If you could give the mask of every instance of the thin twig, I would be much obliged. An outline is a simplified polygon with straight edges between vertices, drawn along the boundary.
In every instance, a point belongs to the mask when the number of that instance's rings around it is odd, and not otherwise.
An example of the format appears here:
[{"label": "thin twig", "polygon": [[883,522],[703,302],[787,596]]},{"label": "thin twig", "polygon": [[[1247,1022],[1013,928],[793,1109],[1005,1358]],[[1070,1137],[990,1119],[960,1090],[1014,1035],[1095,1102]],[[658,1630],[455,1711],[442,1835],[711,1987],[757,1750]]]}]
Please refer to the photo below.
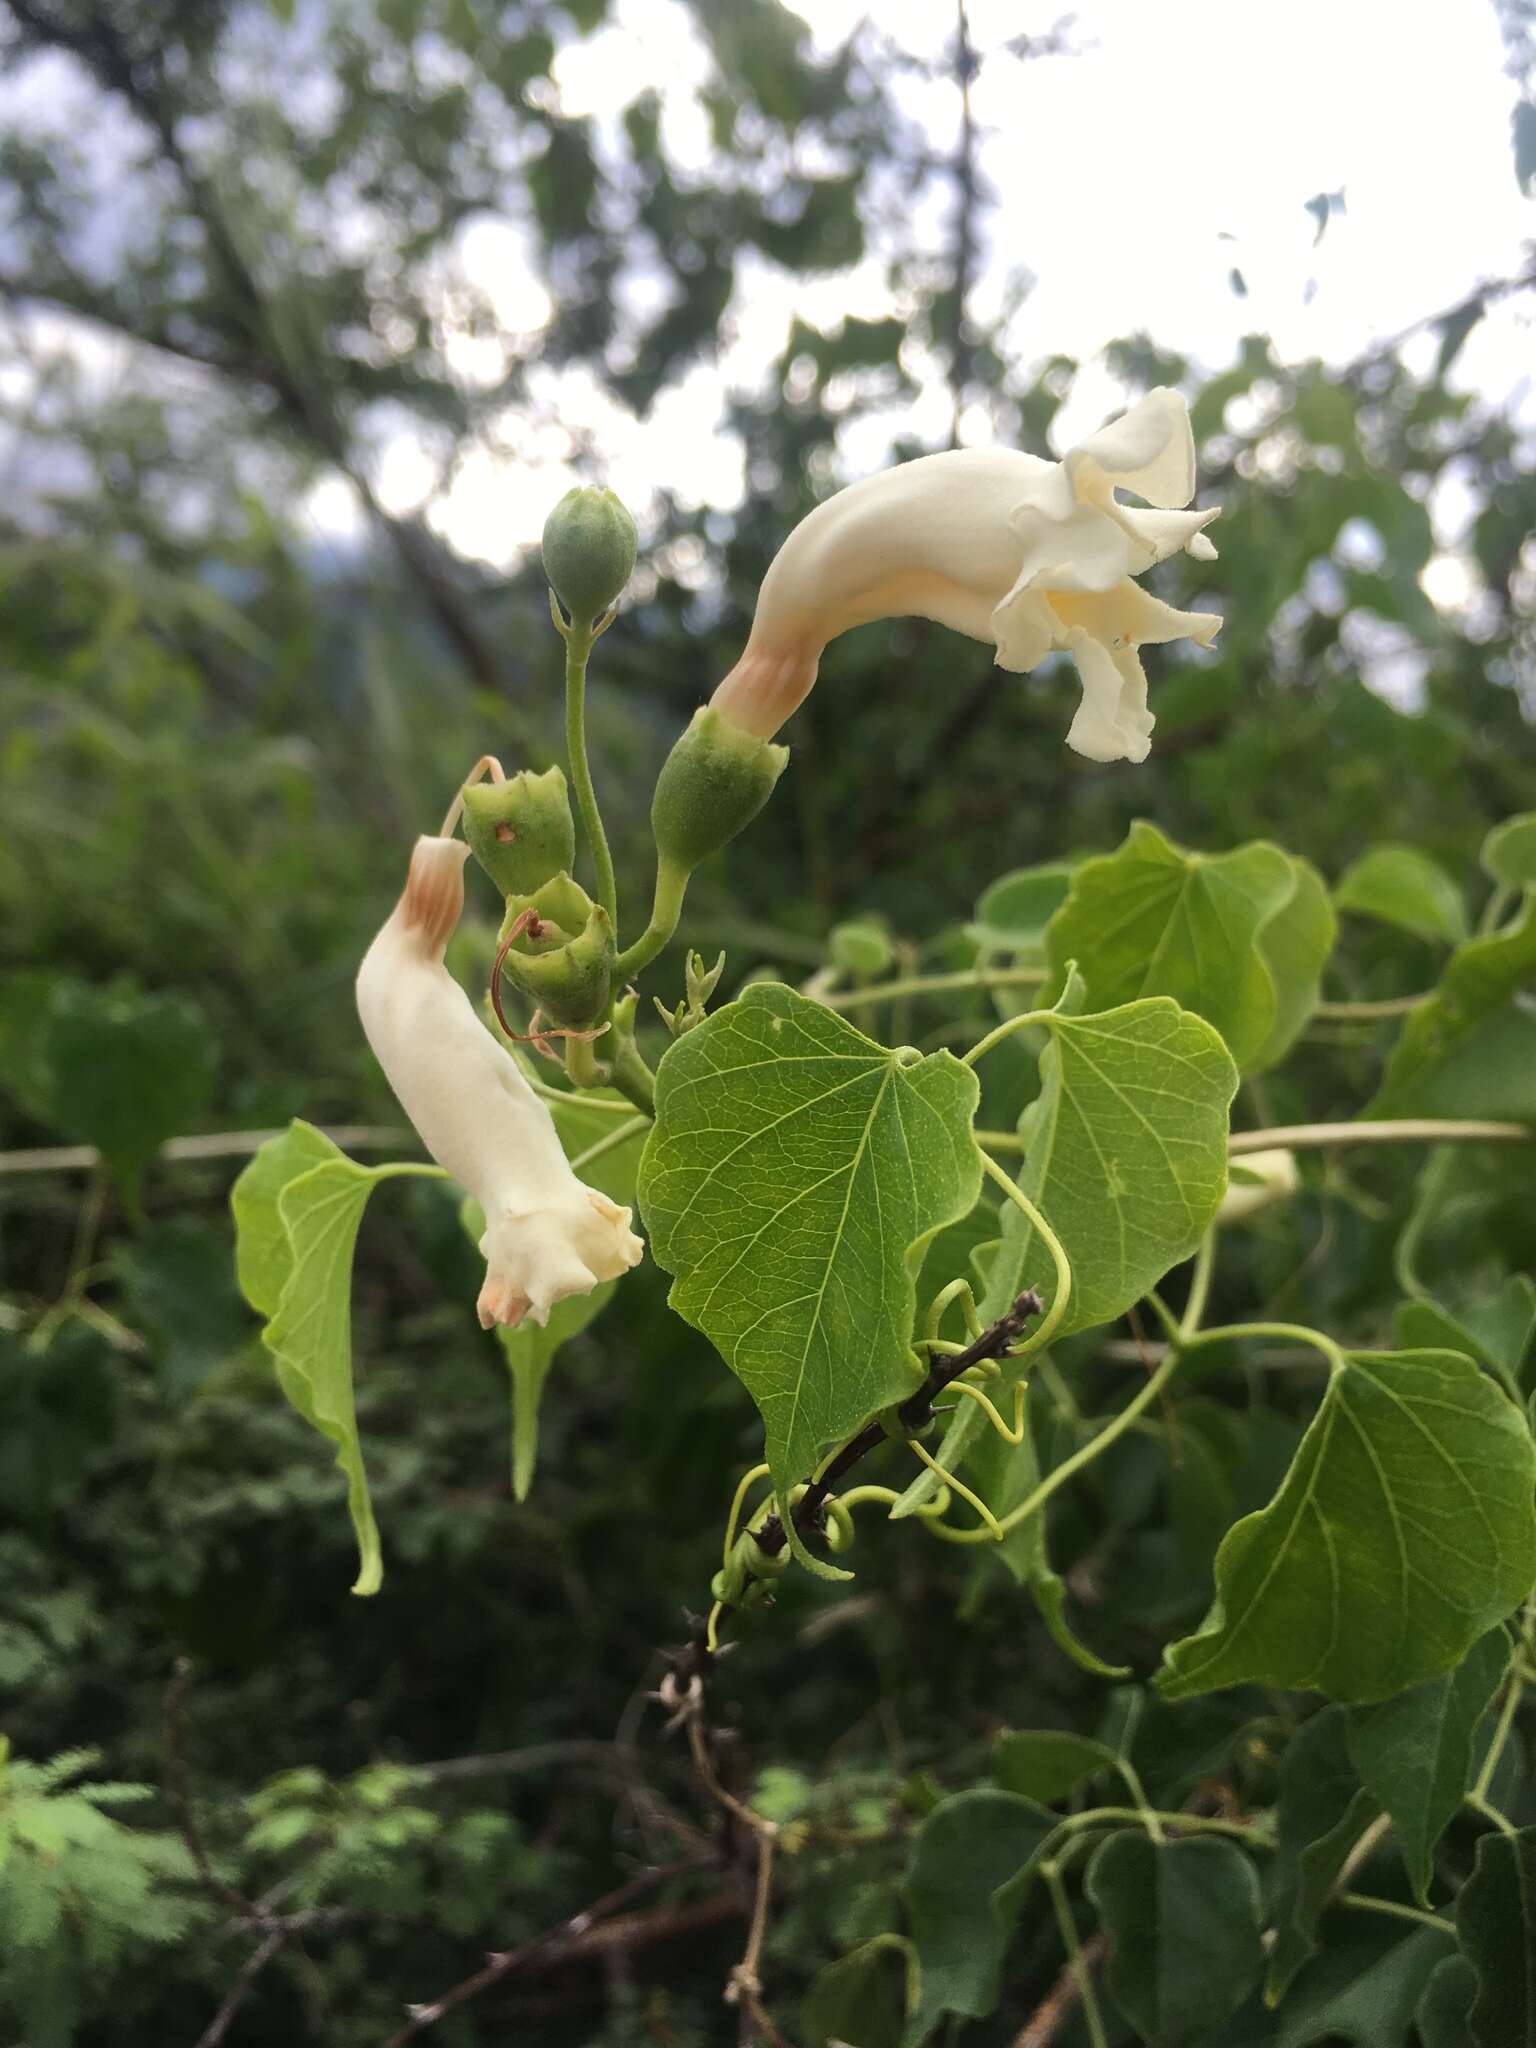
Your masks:
[{"label": "thin twig", "polygon": [[454,2010],[522,1969],[532,1967],[576,1938],[585,1935],[599,1920],[608,1920],[637,1897],[673,1879],[714,1865],[718,1859],[710,1852],[647,1868],[556,1926],[509,1951],[489,1955],[485,1966],[429,2003],[410,2008],[408,2021],[389,2038],[383,2048],[401,2048]]},{"label": "thin twig", "polygon": [[219,2048],[240,2007],[262,1971],[275,1958],[291,1937],[291,1930],[285,1926],[274,1927],[246,1959],[214,2017],[197,2041],[196,2048]]},{"label": "thin twig", "polygon": [[770,2048],[784,2048],[783,2037],[763,2003],[758,1968],[769,1915],[778,1829],[766,1822],[757,1828],[757,1865],[754,1901],[748,1939],[741,1961],[731,1971],[724,1997],[727,2004],[738,2004],[742,2010],[742,2036],[745,2048],[754,2034],[770,2043]]},{"label": "thin twig", "polygon": [[212,1866],[190,1799],[184,1749],[186,1699],[192,1672],[191,1659],[179,1657],[163,1700],[163,1733],[165,1756],[165,1791],[202,1887],[243,1921],[261,1926],[269,1923],[260,1905],[218,1877]]},{"label": "thin twig", "polygon": [[[1078,1967],[1070,1960],[1062,1969],[1052,1990],[1014,2040],[1011,2048],[1050,2048],[1079,2003],[1081,1992]],[[1082,1967],[1089,1970],[1097,1966],[1107,1949],[1107,1936],[1097,1931],[1083,1942],[1080,1957]]]}]

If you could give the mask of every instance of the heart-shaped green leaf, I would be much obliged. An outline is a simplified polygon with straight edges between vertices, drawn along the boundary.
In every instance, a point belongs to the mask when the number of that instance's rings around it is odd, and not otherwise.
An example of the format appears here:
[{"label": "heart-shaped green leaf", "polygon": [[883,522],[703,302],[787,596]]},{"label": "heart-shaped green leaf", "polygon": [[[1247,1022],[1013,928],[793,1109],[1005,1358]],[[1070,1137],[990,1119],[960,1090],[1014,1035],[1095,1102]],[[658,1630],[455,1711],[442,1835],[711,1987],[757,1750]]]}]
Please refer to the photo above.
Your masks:
[{"label": "heart-shaped green leaf", "polygon": [[950,1054],[887,1050],[832,1011],[778,984],[759,984],[671,1046],[657,1071],[656,1120],[639,1171],[640,1200],[653,1254],[673,1278],[671,1305],[715,1344],[763,1413],[768,1461],[781,1489],[806,1475],[827,1447],[912,1389],[913,1276],[928,1238],[972,1209],[980,1188],[980,1163],[970,1132],[978,1091],[974,1075]]},{"label": "heart-shaped green leaf", "polygon": [[1347,869],[1333,892],[1337,909],[1371,917],[1432,941],[1456,943],[1468,936],[1467,916],[1462,894],[1446,871],[1429,856],[1408,845],[1384,844],[1371,849]]},{"label": "heart-shaped green leaf", "polygon": [[1295,957],[1306,959],[1306,977],[1314,986],[1323,961],[1314,957],[1318,942],[1333,935],[1306,906],[1293,929],[1286,932],[1276,962],[1266,958],[1260,934],[1290,903],[1298,888],[1296,864],[1280,848],[1262,841],[1213,857],[1190,853],[1168,842],[1152,825],[1138,821],[1117,852],[1085,862],[1075,871],[1067,900],[1052,918],[1045,937],[1049,959],[1058,976],[1074,961],[1085,982],[1088,1007],[1100,1011],[1145,996],[1167,995],[1214,1026],[1244,1071],[1265,1063],[1271,1046],[1294,1034],[1305,993],[1290,995],[1282,1010],[1275,971],[1293,976]]},{"label": "heart-shaped green leaf", "polygon": [[1247,1682],[1318,1691],[1346,1702],[1375,1702],[1448,1671],[1528,1594],[1536,1577],[1536,1451],[1523,1416],[1494,1382],[1457,1352],[1352,1353],[1336,1371],[1274,1501],[1227,1532],[1215,1561],[1216,1600],[1201,1630],[1169,1646],[1158,1683],[1165,1696],[1177,1698]]},{"label": "heart-shaped green leaf", "polygon": [[1156,2048],[1203,2048],[1238,2008],[1257,1981],[1262,1965],[1260,1891],[1252,1860],[1234,1843],[1206,1837],[1156,1843],[1142,1832],[1128,1830],[1112,1835],[1098,1847],[1085,1874],[1085,1888],[1111,1944],[1107,1981],[1114,2000],[1145,2042]]},{"label": "heart-shaped green leaf", "polygon": [[399,1162],[365,1169],[348,1158],[320,1131],[297,1120],[285,1134],[264,1143],[236,1181],[230,1198],[237,1232],[237,1273],[247,1301],[268,1320],[261,1339],[272,1356],[280,1388],[297,1411],[336,1446],[336,1464],[346,1478],[348,1505],[358,1544],[361,1567],[352,1591],[372,1595],[382,1581],[382,1556],[358,1436],[353,1389],[350,1303],[352,1258],[363,1213],[372,1190],[381,1180],[407,1175],[440,1176],[436,1167]]}]

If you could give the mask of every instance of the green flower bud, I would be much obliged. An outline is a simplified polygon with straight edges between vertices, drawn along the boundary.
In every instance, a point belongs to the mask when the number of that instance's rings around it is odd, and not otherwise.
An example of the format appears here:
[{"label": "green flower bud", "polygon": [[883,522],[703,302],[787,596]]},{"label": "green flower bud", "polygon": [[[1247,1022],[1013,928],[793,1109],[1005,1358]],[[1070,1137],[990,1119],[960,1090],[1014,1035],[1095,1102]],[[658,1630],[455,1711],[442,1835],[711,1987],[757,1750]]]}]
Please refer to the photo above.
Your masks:
[{"label": "green flower bud", "polygon": [[530,897],[510,899],[502,937],[521,919],[532,917],[502,957],[502,972],[520,992],[557,1024],[580,1031],[594,1024],[606,1007],[610,995],[616,948],[611,923],[605,910],[593,902],[567,873],[553,877]]},{"label": "green flower bud", "polygon": [[828,951],[832,963],[844,972],[862,979],[872,980],[887,972],[895,960],[895,952],[888,933],[878,922],[867,918],[845,922],[835,927],[829,936]]},{"label": "green flower bud", "polygon": [[706,705],[697,712],[664,763],[654,791],[651,815],[653,833],[662,865],[685,874],[734,838],[762,809],[789,759],[789,750],[746,733]]},{"label": "green flower bud", "polygon": [[464,833],[478,861],[505,896],[525,897],[575,862],[575,835],[565,777],[559,766],[540,774],[525,770],[502,782],[472,784],[463,790]]},{"label": "green flower bud", "polygon": [[542,536],[543,565],[548,580],[575,625],[585,629],[614,603],[629,581],[636,560],[637,532],[631,515],[613,492],[595,487],[577,487],[568,492],[549,515]]}]

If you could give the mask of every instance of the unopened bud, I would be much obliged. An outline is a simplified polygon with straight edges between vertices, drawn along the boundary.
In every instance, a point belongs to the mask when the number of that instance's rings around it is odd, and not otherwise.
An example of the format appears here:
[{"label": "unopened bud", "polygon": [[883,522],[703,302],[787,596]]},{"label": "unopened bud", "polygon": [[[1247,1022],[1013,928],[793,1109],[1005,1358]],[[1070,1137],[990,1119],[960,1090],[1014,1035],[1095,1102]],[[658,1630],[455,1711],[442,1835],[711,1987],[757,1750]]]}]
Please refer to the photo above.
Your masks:
[{"label": "unopened bud", "polygon": [[586,629],[618,599],[634,570],[638,537],[632,516],[612,491],[595,487],[576,487],[566,494],[549,515],[542,536],[543,565],[550,584],[576,626]]},{"label": "unopened bud", "polygon": [[844,972],[861,979],[872,980],[887,972],[895,962],[895,952],[888,932],[873,919],[859,919],[841,923],[829,935],[828,952],[832,963]]},{"label": "unopened bud", "polygon": [[558,874],[573,868],[575,853],[575,836],[565,776],[558,766],[539,774],[525,770],[502,782],[473,784],[463,791],[464,832],[478,861],[505,896],[527,897]]},{"label": "unopened bud", "polygon": [[1295,1194],[1300,1184],[1294,1154],[1286,1148],[1271,1148],[1232,1159],[1229,1169],[1229,1183],[1216,1218],[1217,1226],[1225,1227],[1243,1221]]}]

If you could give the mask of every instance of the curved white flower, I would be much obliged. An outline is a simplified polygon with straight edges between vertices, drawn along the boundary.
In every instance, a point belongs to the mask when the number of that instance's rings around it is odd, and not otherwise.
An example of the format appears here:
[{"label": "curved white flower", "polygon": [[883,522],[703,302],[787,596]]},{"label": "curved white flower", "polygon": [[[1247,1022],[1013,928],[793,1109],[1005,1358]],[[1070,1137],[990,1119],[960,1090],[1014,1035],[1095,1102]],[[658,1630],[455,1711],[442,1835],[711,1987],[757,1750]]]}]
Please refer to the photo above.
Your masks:
[{"label": "curved white flower", "polygon": [[477,1305],[481,1323],[515,1326],[527,1315],[542,1327],[556,1302],[586,1292],[638,1263],[644,1247],[629,1227],[631,1212],[577,1179],[560,1144],[550,1113],[506,1051],[477,1017],[467,995],[443,965],[444,950],[464,907],[463,870],[469,849],[462,841],[422,835],[413,850],[405,892],[363,960],[357,979],[357,1004],[365,1033],[402,1107],[433,1157],[480,1202],[487,1224],[479,1245],[488,1267]]},{"label": "curved white flower", "polygon": [[[1085,694],[1066,739],[1077,752],[1097,761],[1145,759],[1153,724],[1138,647],[1187,637],[1208,646],[1222,622],[1218,615],[1180,612],[1141,589],[1130,579],[1183,548],[1202,561],[1216,553],[1201,531],[1218,511],[1184,511],[1195,491],[1194,445],[1185,400],[1174,390],[1159,387],[1056,463],[1004,448],[958,450],[920,458],[849,486],[815,509],[792,531],[764,577],[748,646],[711,701],[733,723],[760,738],[771,737],[814,685],[822,648],[848,628],[883,617],[919,615],[995,645],[1001,668],[1028,672],[1057,647],[1073,653]],[[1118,489],[1134,492],[1155,510],[1121,504]]]}]

